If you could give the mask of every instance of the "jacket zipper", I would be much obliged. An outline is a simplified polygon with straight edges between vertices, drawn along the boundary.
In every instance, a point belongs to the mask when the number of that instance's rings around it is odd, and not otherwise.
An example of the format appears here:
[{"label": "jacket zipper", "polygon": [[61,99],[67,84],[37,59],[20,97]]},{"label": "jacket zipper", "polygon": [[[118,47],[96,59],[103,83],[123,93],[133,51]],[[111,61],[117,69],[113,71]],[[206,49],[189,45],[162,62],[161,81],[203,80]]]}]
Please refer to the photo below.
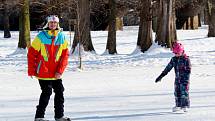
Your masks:
[{"label": "jacket zipper", "polygon": [[40,59],[40,61],[37,68],[37,74],[39,74],[39,72],[41,65],[42,61]]}]

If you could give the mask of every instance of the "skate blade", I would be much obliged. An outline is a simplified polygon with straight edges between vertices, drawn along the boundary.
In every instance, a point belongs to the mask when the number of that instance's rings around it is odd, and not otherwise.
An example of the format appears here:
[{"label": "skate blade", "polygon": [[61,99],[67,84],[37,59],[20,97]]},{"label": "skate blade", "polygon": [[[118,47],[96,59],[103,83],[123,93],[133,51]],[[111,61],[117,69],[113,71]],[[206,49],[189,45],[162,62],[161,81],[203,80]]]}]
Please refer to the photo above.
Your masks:
[{"label": "skate blade", "polygon": [[178,111],[172,111],[172,113],[179,114],[184,114],[188,112],[186,111],[180,110]]}]

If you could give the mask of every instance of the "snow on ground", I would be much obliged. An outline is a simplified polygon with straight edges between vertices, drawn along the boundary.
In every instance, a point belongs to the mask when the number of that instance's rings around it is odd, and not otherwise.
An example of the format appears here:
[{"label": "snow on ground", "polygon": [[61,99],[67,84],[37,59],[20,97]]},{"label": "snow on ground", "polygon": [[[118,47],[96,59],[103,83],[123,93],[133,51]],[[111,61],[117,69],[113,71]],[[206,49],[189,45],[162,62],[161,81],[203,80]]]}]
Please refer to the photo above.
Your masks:
[{"label": "snow on ground", "polygon": [[[92,39],[96,53],[83,53],[83,71],[77,70],[78,64],[78,57],[73,54],[70,56],[69,65],[63,76],[63,81],[65,88],[65,115],[70,117],[75,121],[163,121],[214,121],[215,117],[214,113],[215,109],[215,90],[214,86],[215,70],[215,43],[214,38],[207,38],[207,27],[203,27],[198,30],[178,30],[178,39],[184,44],[186,52],[190,57],[192,65],[190,92],[191,107],[188,113],[184,114],[176,114],[171,112],[171,109],[174,105],[173,85],[174,79],[174,72],[172,71],[165,77],[163,78],[161,83],[154,84],[155,78],[160,74],[173,55],[169,49],[162,48],[154,43],[150,49],[144,54],[136,50],[136,43],[138,32],[138,27],[124,27],[124,31],[117,31],[117,55],[109,55],[105,54],[105,50],[107,38],[107,31],[92,31]],[[33,121],[36,107],[40,93],[40,88],[36,79],[32,79],[27,76],[27,67],[26,50],[17,50],[18,38],[18,32],[12,32],[12,38],[8,39],[3,38],[3,32],[0,30],[0,117],[0,121]],[[53,120],[53,95],[46,112],[46,118]],[[31,32],[32,40],[38,32]]]}]

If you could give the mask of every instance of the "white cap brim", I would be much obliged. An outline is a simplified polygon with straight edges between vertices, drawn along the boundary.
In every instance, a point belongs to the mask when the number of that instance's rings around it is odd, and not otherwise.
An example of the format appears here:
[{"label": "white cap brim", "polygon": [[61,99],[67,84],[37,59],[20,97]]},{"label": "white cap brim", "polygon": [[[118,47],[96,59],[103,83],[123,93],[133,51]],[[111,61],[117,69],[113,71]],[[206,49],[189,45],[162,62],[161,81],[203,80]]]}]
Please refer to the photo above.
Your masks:
[{"label": "white cap brim", "polygon": [[47,20],[48,22],[52,22],[50,21],[54,22],[58,22],[59,24],[59,18],[56,16],[49,16]]}]

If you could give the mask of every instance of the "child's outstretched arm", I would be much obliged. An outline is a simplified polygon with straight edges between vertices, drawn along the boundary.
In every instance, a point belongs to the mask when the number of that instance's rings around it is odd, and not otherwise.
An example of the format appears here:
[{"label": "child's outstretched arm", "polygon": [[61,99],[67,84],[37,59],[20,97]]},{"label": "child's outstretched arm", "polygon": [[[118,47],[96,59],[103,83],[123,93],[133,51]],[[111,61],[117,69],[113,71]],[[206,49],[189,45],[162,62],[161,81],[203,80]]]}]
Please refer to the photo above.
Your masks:
[{"label": "child's outstretched arm", "polygon": [[155,81],[156,83],[161,81],[162,77],[161,75],[157,77]]},{"label": "child's outstretched arm", "polygon": [[173,67],[173,57],[171,60],[161,74],[157,77],[155,81],[156,83],[160,81],[161,81],[161,80],[164,76],[168,74],[168,73]]}]

